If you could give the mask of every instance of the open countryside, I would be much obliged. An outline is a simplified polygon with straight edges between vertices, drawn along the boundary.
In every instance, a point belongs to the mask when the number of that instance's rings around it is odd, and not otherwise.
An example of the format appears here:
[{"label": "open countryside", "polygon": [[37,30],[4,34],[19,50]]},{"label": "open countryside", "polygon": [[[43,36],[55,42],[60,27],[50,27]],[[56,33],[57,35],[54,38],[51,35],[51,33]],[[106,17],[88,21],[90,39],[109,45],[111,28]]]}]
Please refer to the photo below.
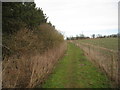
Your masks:
[{"label": "open countryside", "polygon": [[2,61],[0,62],[2,66],[0,68],[2,68],[1,72],[2,80],[2,88],[118,88],[120,87],[119,62],[118,53],[119,48],[118,41],[119,33],[113,33],[108,35],[96,34],[92,33],[91,37],[86,35],[86,33],[72,36],[69,35],[67,36],[59,30],[57,28],[48,18],[50,18],[44,13],[44,9],[40,8],[41,7],[36,7],[37,2],[3,2],[2,5],[2,42],[1,46],[2,50]]}]

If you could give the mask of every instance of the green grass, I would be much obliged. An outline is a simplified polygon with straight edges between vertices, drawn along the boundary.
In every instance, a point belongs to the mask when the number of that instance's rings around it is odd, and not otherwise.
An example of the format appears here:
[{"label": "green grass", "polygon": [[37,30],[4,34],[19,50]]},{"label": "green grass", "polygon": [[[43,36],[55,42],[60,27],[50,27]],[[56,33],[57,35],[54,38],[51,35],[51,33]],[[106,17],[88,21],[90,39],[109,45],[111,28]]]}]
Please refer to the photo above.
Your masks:
[{"label": "green grass", "polygon": [[52,73],[48,79],[42,87],[43,88],[107,88],[111,86],[109,82],[110,82],[104,74],[89,61],[88,61],[84,55],[82,50],[74,45],[75,44],[69,43],[68,44],[68,49],[64,57],[60,60],[59,61],[54,70],[53,71],[53,75]]},{"label": "green grass", "polygon": [[79,40],[79,42],[89,43],[90,44],[102,47],[106,48],[117,51],[118,49],[118,38],[100,38],[98,39],[91,39]]}]

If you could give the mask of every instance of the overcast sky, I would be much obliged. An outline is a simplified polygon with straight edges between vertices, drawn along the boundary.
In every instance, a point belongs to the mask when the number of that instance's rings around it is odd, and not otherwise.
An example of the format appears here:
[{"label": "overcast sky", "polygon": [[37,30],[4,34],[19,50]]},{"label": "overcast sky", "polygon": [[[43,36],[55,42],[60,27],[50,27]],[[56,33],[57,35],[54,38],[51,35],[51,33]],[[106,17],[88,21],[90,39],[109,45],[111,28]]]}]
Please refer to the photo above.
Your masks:
[{"label": "overcast sky", "polygon": [[120,0],[35,0],[36,6],[42,8],[45,14],[46,13],[49,18],[48,21],[51,21],[52,24],[55,25],[56,29],[64,33],[65,36],[74,36],[78,35],[82,33],[86,36],[90,36],[93,34],[100,34],[104,35],[115,34],[118,32],[118,1]]}]

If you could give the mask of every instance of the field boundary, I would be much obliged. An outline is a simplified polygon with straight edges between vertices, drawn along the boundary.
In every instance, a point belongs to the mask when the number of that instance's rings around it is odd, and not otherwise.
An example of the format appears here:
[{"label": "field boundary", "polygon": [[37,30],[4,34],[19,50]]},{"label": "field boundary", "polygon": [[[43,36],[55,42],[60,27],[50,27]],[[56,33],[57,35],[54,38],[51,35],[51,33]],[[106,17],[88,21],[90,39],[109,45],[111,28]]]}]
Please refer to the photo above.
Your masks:
[{"label": "field boundary", "polygon": [[19,57],[11,57],[7,59],[7,58],[2,62],[3,70],[2,69],[3,83],[3,88],[22,88],[20,87],[29,88],[33,88],[37,85],[39,84],[40,85],[45,81],[48,76],[52,71],[52,68],[53,70],[55,64],[58,62],[59,58],[61,58],[64,54],[66,50],[67,46],[66,48],[66,42],[61,43],[58,47],[57,45],[56,48],[50,49],[43,54],[38,53],[38,52],[34,54],[34,53],[31,52],[31,55],[28,55],[27,53],[18,58]]},{"label": "field boundary", "polygon": [[118,53],[118,51],[109,49],[107,48],[102,47],[94,45],[87,43],[80,42],[81,43],[79,44],[88,45],[92,47],[99,48],[103,50],[110,51],[108,52]]},{"label": "field boundary", "polygon": [[113,50],[109,50],[109,49],[93,45],[86,43],[81,43],[76,40],[72,41],[69,41],[73,43],[74,43],[74,44],[82,49],[85,53],[88,58],[90,58],[91,61],[95,63],[95,64],[99,66],[99,68],[101,68],[107,75],[111,80],[114,86],[117,87],[118,87],[118,52]]}]

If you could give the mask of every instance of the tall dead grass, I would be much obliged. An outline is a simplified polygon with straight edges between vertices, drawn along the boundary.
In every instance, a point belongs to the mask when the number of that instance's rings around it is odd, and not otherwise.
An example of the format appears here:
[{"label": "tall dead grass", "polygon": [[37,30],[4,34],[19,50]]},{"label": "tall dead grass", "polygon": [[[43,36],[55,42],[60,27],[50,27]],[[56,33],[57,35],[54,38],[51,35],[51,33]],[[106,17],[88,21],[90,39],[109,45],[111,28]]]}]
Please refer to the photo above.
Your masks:
[{"label": "tall dead grass", "polygon": [[61,45],[54,47],[56,48],[50,49],[48,51],[43,54],[34,53],[33,55],[29,55],[25,54],[23,55],[19,58],[15,57],[11,57],[7,60],[4,60],[3,65],[3,70],[2,74],[3,82],[3,87],[6,88],[18,88],[22,87],[21,88],[25,87],[30,88],[34,87],[34,86],[42,84],[47,77],[51,72],[55,64],[59,59],[61,57],[62,57],[66,49],[66,45],[65,43],[61,43]]},{"label": "tall dead grass", "polygon": [[119,86],[118,83],[118,52],[116,51],[111,50],[104,48],[99,47],[92,45],[84,43],[80,43],[76,41],[71,41],[74,43],[79,47],[82,49],[92,62],[101,68],[107,75],[111,80],[114,86],[114,87],[118,87]]}]

